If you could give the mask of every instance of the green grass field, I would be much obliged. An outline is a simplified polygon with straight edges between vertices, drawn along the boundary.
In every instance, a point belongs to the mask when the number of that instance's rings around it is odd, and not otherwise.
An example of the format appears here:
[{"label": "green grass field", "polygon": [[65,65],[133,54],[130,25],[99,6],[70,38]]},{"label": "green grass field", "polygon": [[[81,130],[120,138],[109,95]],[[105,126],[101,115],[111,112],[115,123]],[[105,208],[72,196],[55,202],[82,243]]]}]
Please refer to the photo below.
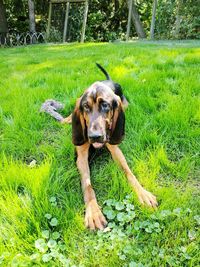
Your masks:
[{"label": "green grass field", "polygon": [[[41,45],[13,48],[0,49],[0,232],[0,266],[88,266],[92,267],[121,266],[133,267],[152,266],[200,266],[199,240],[200,210],[199,184],[200,162],[200,42],[163,42],[159,43],[142,42],[124,44],[102,44]],[[126,113],[126,138],[120,146],[131,168],[145,188],[157,196],[160,207],[155,211],[140,205],[134,193],[132,193],[124,174],[112,160],[108,152],[94,158],[91,163],[91,179],[100,205],[105,206],[104,201],[110,199],[104,209],[110,217],[110,231],[105,233],[86,230],[84,226],[84,207],[79,175],[75,165],[74,148],[71,141],[71,126],[60,124],[48,115],[39,112],[42,103],[47,99],[56,99],[66,104],[62,114],[67,116],[72,111],[77,97],[94,81],[104,79],[103,74],[95,67],[95,62],[102,64],[108,71],[113,79],[121,84],[130,103]],[[122,206],[134,204],[132,213]],[[31,167],[30,163],[36,159],[36,165]],[[130,213],[132,217],[126,217]]]}]

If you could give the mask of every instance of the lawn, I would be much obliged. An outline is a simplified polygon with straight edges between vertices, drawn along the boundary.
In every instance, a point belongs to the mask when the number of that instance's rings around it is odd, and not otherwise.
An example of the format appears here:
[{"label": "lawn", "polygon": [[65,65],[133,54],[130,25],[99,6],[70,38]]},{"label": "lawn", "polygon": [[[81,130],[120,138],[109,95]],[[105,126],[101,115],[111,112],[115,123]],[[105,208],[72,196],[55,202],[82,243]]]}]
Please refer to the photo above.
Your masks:
[{"label": "lawn", "polygon": [[[89,267],[124,266],[130,267],[153,266],[200,266],[199,240],[200,208],[199,186],[200,162],[200,42],[135,42],[127,44],[121,43],[112,44],[104,43],[95,44],[43,45],[0,49],[0,225],[0,266],[85,266]],[[104,79],[103,74],[95,67],[95,62],[102,64],[108,71],[113,79],[121,84],[130,103],[126,113],[126,138],[120,146],[126,157],[130,167],[144,187],[157,196],[159,207],[156,211],[141,206],[127,182],[124,174],[112,160],[108,152],[96,156],[91,162],[91,179],[99,202],[108,218],[110,231],[104,232],[91,232],[84,227],[84,206],[80,183],[80,178],[75,164],[74,147],[71,141],[71,125],[62,125],[46,114],[39,112],[42,103],[47,99],[57,99],[66,105],[61,114],[68,115],[72,111],[76,100],[93,81]]]}]

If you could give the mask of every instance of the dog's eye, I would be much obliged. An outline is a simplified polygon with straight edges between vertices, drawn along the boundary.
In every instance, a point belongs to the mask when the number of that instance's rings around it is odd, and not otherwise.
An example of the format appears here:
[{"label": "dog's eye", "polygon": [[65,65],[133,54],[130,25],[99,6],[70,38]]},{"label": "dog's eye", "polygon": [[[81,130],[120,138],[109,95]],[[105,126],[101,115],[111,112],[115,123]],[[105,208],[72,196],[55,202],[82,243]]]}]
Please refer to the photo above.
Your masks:
[{"label": "dog's eye", "polygon": [[90,108],[88,104],[86,102],[85,104],[84,102],[83,107],[85,111],[90,111]]},{"label": "dog's eye", "polygon": [[101,108],[106,111],[108,111],[110,109],[110,105],[106,102],[102,102],[101,104]]}]

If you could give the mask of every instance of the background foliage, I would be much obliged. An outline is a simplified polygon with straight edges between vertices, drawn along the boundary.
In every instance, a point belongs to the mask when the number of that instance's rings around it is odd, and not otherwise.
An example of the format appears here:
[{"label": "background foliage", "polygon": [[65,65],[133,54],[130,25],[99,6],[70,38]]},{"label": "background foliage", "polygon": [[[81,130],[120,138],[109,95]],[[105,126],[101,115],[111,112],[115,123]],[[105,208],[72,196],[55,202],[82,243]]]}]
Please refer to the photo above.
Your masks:
[{"label": "background foliage", "polygon": [[160,39],[165,38],[169,39],[176,38],[174,35],[175,29],[175,25],[177,13],[178,3],[180,1],[180,33],[177,37],[180,39],[189,39],[200,38],[200,8],[199,10],[200,0],[190,0],[186,1],[186,0],[181,1],[172,0],[171,1],[161,0],[158,5],[157,13],[156,20],[157,18],[156,25],[156,37]]},{"label": "background foliage", "polygon": [[[200,0],[159,0],[158,3],[156,15],[155,38],[160,39],[191,39],[200,38]],[[127,5],[127,1],[117,0],[108,1],[94,0],[89,0],[89,9],[86,33],[86,40],[91,41],[112,41],[118,39],[124,39],[126,31],[128,11]],[[5,0],[4,3],[6,7],[7,18],[10,31],[24,32],[29,30],[28,11],[28,7],[27,0]],[[82,20],[83,10],[83,6],[81,3],[79,8],[77,5],[71,4],[69,26],[69,30],[67,38],[68,41],[73,41],[79,38]],[[52,41],[61,41],[64,22],[65,4],[54,5],[53,11],[51,35]],[[149,35],[153,1],[143,0],[134,0],[147,36]],[[48,8],[49,4],[47,0],[35,0],[36,28],[37,31],[45,31],[46,29],[48,13]],[[180,30],[178,35],[175,34],[176,20],[178,11],[180,16]],[[133,37],[137,36],[134,26],[132,24],[131,33]]]}]

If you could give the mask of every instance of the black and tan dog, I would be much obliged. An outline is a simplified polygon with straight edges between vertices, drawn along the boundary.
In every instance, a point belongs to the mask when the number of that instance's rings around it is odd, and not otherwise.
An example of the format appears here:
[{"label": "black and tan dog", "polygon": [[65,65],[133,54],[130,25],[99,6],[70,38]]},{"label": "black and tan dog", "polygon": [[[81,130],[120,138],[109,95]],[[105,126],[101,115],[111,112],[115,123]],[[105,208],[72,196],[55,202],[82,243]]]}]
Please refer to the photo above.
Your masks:
[{"label": "black and tan dog", "polygon": [[107,80],[95,82],[91,85],[77,101],[73,114],[63,120],[63,123],[68,123],[72,122],[72,129],[73,143],[76,147],[77,155],[77,166],[81,176],[81,181],[85,204],[86,205],[85,220],[85,225],[91,229],[103,229],[107,222],[97,202],[96,196],[91,184],[90,177],[90,172],[88,163],[89,149],[92,146],[97,149],[106,146],[115,161],[121,166],[125,173],[130,184],[136,193],[141,203],[154,207],[158,206],[157,205],[156,197],[142,187],[128,166],[125,158],[118,145],[123,140],[125,125],[125,119],[124,110],[128,103],[122,92],[121,86],[111,80],[107,72],[98,64],[97,65],[106,76]]}]

